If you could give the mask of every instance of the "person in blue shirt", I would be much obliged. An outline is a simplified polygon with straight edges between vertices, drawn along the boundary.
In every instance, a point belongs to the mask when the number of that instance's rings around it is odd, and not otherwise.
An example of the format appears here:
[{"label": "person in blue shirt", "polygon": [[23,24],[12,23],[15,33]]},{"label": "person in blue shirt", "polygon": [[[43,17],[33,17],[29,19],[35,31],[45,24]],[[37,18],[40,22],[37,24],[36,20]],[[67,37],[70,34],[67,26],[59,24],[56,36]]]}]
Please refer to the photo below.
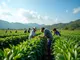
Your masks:
[{"label": "person in blue shirt", "polygon": [[55,29],[57,28],[54,28],[53,31],[54,31],[54,35],[56,35],[61,36],[60,32]]},{"label": "person in blue shirt", "polygon": [[[53,40],[53,37],[51,31],[43,27],[41,28],[41,32],[43,32],[44,33],[44,36],[42,36],[47,38],[48,52],[50,52],[51,41]],[[50,54],[50,53],[49,53]]]}]

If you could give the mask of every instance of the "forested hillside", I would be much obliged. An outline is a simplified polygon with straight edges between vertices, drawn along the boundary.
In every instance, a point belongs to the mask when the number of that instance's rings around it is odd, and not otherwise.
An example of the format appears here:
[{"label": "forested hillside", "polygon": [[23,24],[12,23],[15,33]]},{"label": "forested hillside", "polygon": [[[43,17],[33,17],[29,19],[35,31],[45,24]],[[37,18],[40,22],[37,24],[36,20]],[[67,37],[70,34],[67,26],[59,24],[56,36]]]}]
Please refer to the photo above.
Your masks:
[{"label": "forested hillside", "polygon": [[68,30],[80,29],[80,19],[76,19],[78,20],[72,21],[69,23],[61,23],[50,25],[49,25],[45,27],[51,29],[55,28]]}]

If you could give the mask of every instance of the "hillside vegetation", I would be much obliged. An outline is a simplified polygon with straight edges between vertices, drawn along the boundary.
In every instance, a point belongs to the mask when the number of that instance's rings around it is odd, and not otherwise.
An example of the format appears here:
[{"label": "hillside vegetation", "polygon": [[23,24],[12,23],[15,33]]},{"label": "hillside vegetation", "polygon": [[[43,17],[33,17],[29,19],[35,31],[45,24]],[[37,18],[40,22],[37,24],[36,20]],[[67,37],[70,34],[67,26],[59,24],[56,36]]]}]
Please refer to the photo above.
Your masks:
[{"label": "hillside vegetation", "polygon": [[80,29],[80,19],[74,21],[72,21],[69,23],[60,23],[51,25],[45,26],[50,29],[55,28],[68,30]]}]

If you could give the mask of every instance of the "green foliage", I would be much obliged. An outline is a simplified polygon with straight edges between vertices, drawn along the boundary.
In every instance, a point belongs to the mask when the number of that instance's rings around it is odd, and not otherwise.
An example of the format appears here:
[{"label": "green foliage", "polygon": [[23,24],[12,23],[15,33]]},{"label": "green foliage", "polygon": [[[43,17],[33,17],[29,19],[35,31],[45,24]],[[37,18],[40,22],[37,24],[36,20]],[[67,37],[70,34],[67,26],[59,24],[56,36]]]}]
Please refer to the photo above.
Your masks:
[{"label": "green foliage", "polygon": [[80,60],[80,34],[78,30],[78,32],[76,31],[70,31],[72,32],[68,31],[64,32],[66,31],[61,31],[63,32],[61,37],[55,36],[54,40],[55,38],[55,41],[52,45],[53,50],[52,48],[53,53],[52,51],[52,53],[55,57],[55,60]]},{"label": "green foliage", "polygon": [[[5,54],[0,56],[2,56],[2,60],[4,59],[5,60],[42,60],[42,56],[44,55],[45,48],[45,44],[46,40],[47,39],[43,38],[36,37],[30,40],[28,40],[22,43],[17,46],[12,46],[12,48],[10,49],[6,48],[8,49],[4,49],[4,53],[1,53],[0,51],[1,54]],[[3,51],[2,50],[2,52],[3,52]]]},{"label": "green foliage", "polygon": [[26,41],[24,40],[28,39],[28,35],[23,35],[19,36],[12,36],[1,39],[0,37],[0,47],[1,49],[7,47],[11,47],[8,45],[12,44],[10,45],[15,45],[20,43],[21,42]]}]

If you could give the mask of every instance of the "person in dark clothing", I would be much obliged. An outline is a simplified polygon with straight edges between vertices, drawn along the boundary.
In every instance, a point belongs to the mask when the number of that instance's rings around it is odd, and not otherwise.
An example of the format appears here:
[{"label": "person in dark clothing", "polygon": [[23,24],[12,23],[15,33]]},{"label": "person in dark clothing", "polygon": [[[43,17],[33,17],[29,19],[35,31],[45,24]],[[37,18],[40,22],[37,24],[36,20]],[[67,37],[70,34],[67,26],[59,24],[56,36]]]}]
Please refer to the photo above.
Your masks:
[{"label": "person in dark clothing", "polygon": [[26,30],[25,28],[24,33],[27,33],[27,29]]},{"label": "person in dark clothing", "polygon": [[29,27],[28,32],[29,34],[31,29]]},{"label": "person in dark clothing", "polygon": [[54,31],[54,35],[56,35],[61,36],[60,32],[55,29],[57,28],[54,28],[53,31]]}]

